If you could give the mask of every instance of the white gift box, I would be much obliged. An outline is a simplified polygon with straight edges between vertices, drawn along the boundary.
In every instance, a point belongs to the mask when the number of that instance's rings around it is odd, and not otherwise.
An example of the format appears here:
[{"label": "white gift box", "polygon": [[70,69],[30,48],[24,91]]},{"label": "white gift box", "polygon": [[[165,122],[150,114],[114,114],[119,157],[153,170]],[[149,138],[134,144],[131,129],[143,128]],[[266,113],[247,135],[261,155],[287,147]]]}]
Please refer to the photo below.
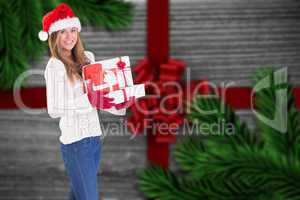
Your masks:
[{"label": "white gift box", "polygon": [[[95,91],[100,90],[110,92],[106,96],[114,98],[114,103],[118,104],[127,101],[130,97],[135,96],[135,98],[139,98],[145,96],[145,88],[144,84],[139,84],[135,85],[133,82],[132,71],[131,71],[129,58],[127,55],[122,57],[118,57],[95,62],[89,65],[83,66],[83,78],[86,82],[88,79],[92,79],[93,85],[92,89]],[[122,61],[124,66],[120,68],[117,63]]]},{"label": "white gift box", "polygon": [[[104,76],[104,83],[100,85],[94,85],[93,88],[95,90],[101,90],[108,87],[110,88],[110,91],[117,90],[113,88],[114,85],[118,85],[118,89],[121,89],[128,86],[132,86],[134,84],[133,81],[129,58],[128,56],[122,56],[124,57],[120,57],[109,59],[104,60],[100,61],[94,63],[97,64],[101,64],[102,69],[105,71]],[[117,64],[120,60],[124,62],[125,66],[123,70],[118,69],[118,68]]]},{"label": "white gift box", "polygon": [[115,72],[110,69],[106,70],[104,76],[104,82],[106,83],[99,85],[94,85],[93,88],[95,90],[102,90],[106,88],[110,88],[110,92],[111,91],[117,90],[113,88],[115,87],[113,86],[118,85],[118,89],[121,89],[128,86],[132,86],[133,84],[132,73],[130,68],[126,68],[123,70],[116,70]]},{"label": "white gift box", "polygon": [[113,103],[117,103],[116,104],[124,102],[128,100],[129,100],[129,98],[134,96],[135,98],[139,98],[145,96],[145,88],[144,84],[137,84],[132,86],[123,88],[124,89],[114,91],[107,94],[106,96],[114,99]]}]

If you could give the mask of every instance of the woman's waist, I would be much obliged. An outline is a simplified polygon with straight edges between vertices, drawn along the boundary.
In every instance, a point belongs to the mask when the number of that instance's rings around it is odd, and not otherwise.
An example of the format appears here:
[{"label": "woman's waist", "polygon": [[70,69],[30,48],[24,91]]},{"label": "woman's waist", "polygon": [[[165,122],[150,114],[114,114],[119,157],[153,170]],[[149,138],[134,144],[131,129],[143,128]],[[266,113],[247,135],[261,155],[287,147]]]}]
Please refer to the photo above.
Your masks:
[{"label": "woman's waist", "polygon": [[99,120],[97,110],[96,112],[92,112],[87,114],[71,115],[66,115],[60,118],[60,126],[62,125],[66,125],[70,126],[76,124],[90,124],[99,123]]}]

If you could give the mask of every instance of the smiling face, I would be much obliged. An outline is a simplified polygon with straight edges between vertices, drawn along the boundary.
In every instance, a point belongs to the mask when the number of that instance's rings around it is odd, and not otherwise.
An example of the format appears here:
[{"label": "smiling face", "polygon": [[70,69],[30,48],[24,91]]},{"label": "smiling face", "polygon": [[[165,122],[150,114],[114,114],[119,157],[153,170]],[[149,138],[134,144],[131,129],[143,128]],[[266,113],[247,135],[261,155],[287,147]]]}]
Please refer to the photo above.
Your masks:
[{"label": "smiling face", "polygon": [[58,32],[58,46],[63,50],[67,51],[71,51],[75,45],[77,41],[78,37],[78,32],[77,28],[73,27],[69,27],[71,28],[66,28],[59,31]]},{"label": "smiling face", "polygon": [[[73,78],[81,74],[80,69],[79,72],[75,69],[79,66],[77,65],[83,66],[89,64],[84,52],[85,51],[81,41],[80,34],[77,29],[78,28],[66,28],[63,30],[57,31],[50,34],[48,43],[50,48],[51,56],[52,57],[59,59],[63,62],[67,70],[67,74],[69,79],[73,82]],[[75,67],[75,63],[76,61],[76,65]]]}]

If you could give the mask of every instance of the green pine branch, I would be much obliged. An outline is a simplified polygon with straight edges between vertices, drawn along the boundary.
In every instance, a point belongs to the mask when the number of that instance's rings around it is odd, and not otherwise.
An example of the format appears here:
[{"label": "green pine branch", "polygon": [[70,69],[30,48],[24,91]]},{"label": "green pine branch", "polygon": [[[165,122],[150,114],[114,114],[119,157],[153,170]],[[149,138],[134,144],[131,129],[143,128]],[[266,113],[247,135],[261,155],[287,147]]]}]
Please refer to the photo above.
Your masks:
[{"label": "green pine branch", "polygon": [[[273,70],[267,69],[261,70],[256,72],[254,79],[257,83],[260,80],[269,80],[271,84],[270,87],[268,87],[255,93],[256,96],[255,100],[256,110],[261,114],[269,118],[270,119],[274,119],[275,115],[275,111],[281,107],[285,110],[278,112],[283,116],[286,109],[287,111],[287,121],[282,120],[274,123],[278,124],[282,123],[287,123],[287,130],[284,132],[282,132],[273,128],[261,120],[257,120],[257,124],[258,124],[261,130],[263,138],[266,142],[266,147],[270,151],[274,151],[278,153],[278,155],[283,155],[287,157],[291,165],[295,165],[295,161],[299,161],[300,157],[300,126],[299,128],[300,117],[299,112],[296,110],[294,96],[292,90],[292,86],[287,83],[286,81],[280,84],[275,85],[275,79]],[[278,102],[281,102],[275,98],[283,97],[285,96],[278,93],[277,97],[276,96],[276,91],[281,90],[283,93],[287,94],[287,99],[279,105]],[[283,73],[277,73],[276,80],[284,80],[287,74]],[[288,106],[283,106],[285,102]]]},{"label": "green pine branch", "polygon": [[57,0],[46,0],[48,1],[44,1],[41,3],[42,11],[42,16],[43,16],[49,12],[50,11],[54,9],[57,4],[58,6],[59,1]]},{"label": "green pine branch", "polygon": [[25,57],[29,59],[35,59],[43,55],[46,45],[42,42],[41,42],[37,36],[37,34],[42,28],[41,24],[42,18],[42,8],[41,4],[39,0],[14,0],[10,2],[10,6],[12,10],[17,18],[19,24],[18,29],[22,37],[21,42],[22,46],[22,51]]},{"label": "green pine branch", "polygon": [[132,3],[118,0],[87,0],[83,1],[71,0],[65,0],[66,3],[71,6],[75,13],[77,13],[81,21],[85,24],[99,25],[104,27],[108,29],[117,29],[127,27],[132,24],[134,15],[133,16],[133,11],[134,7]]},{"label": "green pine branch", "polygon": [[158,200],[183,200],[181,199],[189,200],[202,199],[207,199],[207,197],[199,187],[199,183],[192,181],[185,180],[180,177],[176,177],[172,172],[168,171],[156,166],[150,166],[148,169],[142,170],[138,172],[140,189],[148,196],[146,197],[152,198]]},{"label": "green pine branch", "polygon": [[[208,177],[204,178],[182,177],[177,176],[172,172],[156,166],[151,166],[146,169],[138,172],[140,189],[148,198],[152,198],[158,200],[202,200],[241,200],[274,199],[281,199],[284,197],[273,188],[270,188],[271,183],[263,179],[244,179],[232,177],[225,178],[221,176]],[[283,199],[289,199],[287,196]]]},{"label": "green pine branch", "polygon": [[[222,119],[226,124],[231,123],[235,127],[233,135],[220,134],[220,130],[198,129],[198,135],[189,136],[177,144],[173,153],[176,160],[183,174],[176,175],[172,172],[155,167],[146,168],[139,176],[142,181],[140,184],[141,189],[147,197],[158,199],[175,199],[236,200],[246,199],[249,200],[263,200],[267,199],[288,200],[300,200],[300,183],[299,132],[299,113],[296,109],[291,87],[279,73],[274,74],[274,70],[261,70],[255,74],[256,85],[265,79],[271,82],[270,86],[263,89],[256,93],[255,106],[257,112],[271,119],[275,116],[274,113],[275,108],[279,107],[286,102],[282,101],[277,102],[276,95],[278,90],[286,92],[287,98],[287,129],[284,134],[258,120],[261,134],[254,134],[250,131],[245,123],[241,123],[238,117],[230,107],[225,106],[225,112],[221,112],[220,105],[222,105],[222,100],[214,98],[206,98],[202,96],[196,97],[192,104],[191,111],[188,116],[192,123],[197,125],[205,123],[209,125],[217,123]],[[207,114],[202,111],[215,110],[215,113]],[[275,78],[283,80],[281,84],[276,84]]]},{"label": "green pine branch", "polygon": [[[0,34],[1,32],[0,41],[0,81],[0,85],[2,89],[8,89],[13,86],[16,79],[22,72],[26,70],[27,66],[27,62],[21,49],[22,49],[21,37],[20,33],[18,29],[18,23],[16,15],[10,8],[9,1],[0,1]],[[23,82],[23,86],[27,83]]]},{"label": "green pine branch", "polygon": [[[215,136],[214,142],[216,141],[222,145],[225,139],[227,144],[228,142],[233,151],[240,146],[247,148],[250,150],[254,150],[262,147],[262,143],[256,134],[252,133],[250,131],[245,123],[241,122],[239,118],[235,113],[229,106],[224,104],[221,100],[215,97],[206,97],[199,95],[201,96],[196,96],[191,107],[191,112],[186,116],[193,124],[197,124],[199,128],[200,126],[199,134]],[[212,127],[213,125],[217,125],[222,126],[224,123],[224,130],[214,129],[205,129],[201,128],[201,125],[204,125],[208,127]],[[206,111],[214,111],[210,114],[204,113]],[[229,133],[225,132],[229,130],[233,131]],[[220,136],[224,135],[224,137]]]}]

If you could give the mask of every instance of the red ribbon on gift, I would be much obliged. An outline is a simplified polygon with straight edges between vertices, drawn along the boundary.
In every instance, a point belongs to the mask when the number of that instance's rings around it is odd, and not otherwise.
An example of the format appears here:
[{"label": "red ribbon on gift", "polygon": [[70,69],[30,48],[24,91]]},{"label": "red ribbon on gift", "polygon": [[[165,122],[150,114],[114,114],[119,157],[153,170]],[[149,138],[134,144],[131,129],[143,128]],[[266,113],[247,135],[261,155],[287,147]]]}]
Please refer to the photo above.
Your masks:
[{"label": "red ribbon on gift", "polygon": [[120,57],[118,62],[117,63],[118,69],[121,70],[124,80],[125,84],[125,87],[129,86],[128,85],[124,70],[125,70],[126,66],[126,64],[123,60],[122,62],[122,58]]},{"label": "red ribbon on gift", "polygon": [[127,94],[126,95],[126,90],[124,89],[122,89],[123,96],[124,98],[124,102],[127,101],[128,101]]}]

